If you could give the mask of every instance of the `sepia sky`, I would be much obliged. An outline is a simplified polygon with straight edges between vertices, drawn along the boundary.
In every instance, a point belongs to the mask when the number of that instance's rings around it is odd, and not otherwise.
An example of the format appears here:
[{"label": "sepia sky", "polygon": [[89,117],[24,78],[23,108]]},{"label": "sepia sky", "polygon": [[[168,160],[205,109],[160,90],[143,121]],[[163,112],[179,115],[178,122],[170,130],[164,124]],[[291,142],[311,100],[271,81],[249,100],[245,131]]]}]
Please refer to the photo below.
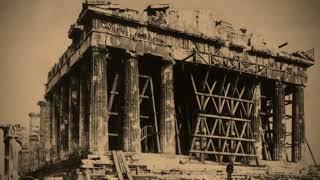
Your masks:
[{"label": "sepia sky", "polygon": [[[0,117],[0,123],[20,123],[27,126],[29,112],[38,112],[37,102],[43,97],[47,74],[52,65],[56,62],[70,43],[67,37],[68,28],[76,19],[80,12],[82,0],[1,0],[0,7]],[[316,65],[308,71],[309,81],[305,90],[305,102],[306,136],[311,144],[315,157],[320,163],[320,120],[318,112],[320,112],[320,72],[319,57],[320,47],[320,1],[316,0],[236,0],[125,0],[115,0],[111,2],[119,3],[123,6],[141,10],[151,3],[170,3],[177,9],[207,9],[214,10],[216,15],[240,27],[245,27],[251,31],[263,34],[268,41],[277,45],[288,42],[287,50],[307,50],[315,47],[315,60]],[[3,146],[0,142],[0,172],[2,172],[3,159]]]}]

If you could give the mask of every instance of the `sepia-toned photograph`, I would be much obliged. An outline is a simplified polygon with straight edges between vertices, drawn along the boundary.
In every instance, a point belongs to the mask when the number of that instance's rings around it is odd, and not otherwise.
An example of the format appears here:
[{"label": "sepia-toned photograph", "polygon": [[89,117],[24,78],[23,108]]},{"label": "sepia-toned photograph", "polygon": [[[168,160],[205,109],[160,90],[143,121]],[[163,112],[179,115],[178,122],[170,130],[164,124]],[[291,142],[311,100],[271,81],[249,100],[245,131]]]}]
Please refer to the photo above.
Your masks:
[{"label": "sepia-toned photograph", "polygon": [[320,0],[113,0],[1,0],[0,7],[0,180],[251,180],[255,179],[280,180],[320,180],[320,82]]}]

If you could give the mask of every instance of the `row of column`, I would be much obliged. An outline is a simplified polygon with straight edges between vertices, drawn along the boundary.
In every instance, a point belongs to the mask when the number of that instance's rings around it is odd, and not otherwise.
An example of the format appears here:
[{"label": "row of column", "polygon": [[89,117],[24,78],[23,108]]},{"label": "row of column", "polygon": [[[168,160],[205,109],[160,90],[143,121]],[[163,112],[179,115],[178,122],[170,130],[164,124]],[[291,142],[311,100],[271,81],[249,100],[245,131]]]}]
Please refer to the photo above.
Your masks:
[{"label": "row of column", "polygon": [[[286,134],[285,109],[285,85],[280,82],[276,82],[275,84],[273,102],[273,140],[272,155],[272,159],[276,161],[285,161],[286,157],[286,146],[285,142]],[[293,90],[292,119],[292,146],[291,151],[292,149],[292,161],[295,162],[302,160],[302,149],[304,142],[305,137],[304,132],[304,87],[300,85],[296,85]]]},{"label": "row of column", "polygon": [[[272,160],[277,161],[286,161],[286,135],[285,102],[285,85],[280,82],[275,82],[273,92],[272,107],[273,105],[273,117],[272,125],[273,137],[271,151]],[[292,109],[292,137],[291,158],[293,162],[297,162],[302,160],[302,148],[304,145],[305,140],[304,129],[304,87],[301,85],[295,85],[293,90]],[[255,84],[255,89],[254,93],[253,100],[255,104],[254,119],[254,127],[255,147],[258,156],[257,160],[262,160],[262,147],[263,145],[261,140],[262,134],[262,123],[260,118],[261,106],[261,84],[257,81]]]},{"label": "row of column", "polygon": [[[125,73],[124,78],[125,85],[124,90],[124,107],[123,130],[123,150],[130,152],[141,152],[141,143],[140,139],[141,134],[140,123],[140,114],[139,91],[139,67],[138,69],[139,62],[136,56],[128,53],[125,61],[124,62],[124,69]],[[161,69],[161,88],[160,92],[161,96],[160,109],[160,132],[161,152],[169,154],[175,154],[176,147],[175,142],[175,122],[174,124],[175,116],[174,98],[173,79],[173,64],[166,61],[163,62]]]},{"label": "row of column", "polygon": [[[41,143],[45,150],[44,157],[44,161],[56,160],[59,155],[61,159],[66,155],[74,153],[80,150],[93,154],[104,154],[109,150],[108,148],[107,95],[107,71],[108,53],[104,50],[93,49],[89,59],[84,59],[76,66],[72,67],[68,76],[64,81],[66,83],[60,83],[49,95],[46,102],[39,102],[41,118]],[[140,122],[139,85],[139,60],[134,54],[126,53],[124,64],[124,80],[125,82],[123,98],[124,102],[123,127],[123,150],[131,152],[141,152],[140,135],[141,137]],[[175,154],[175,132],[174,121],[175,116],[173,90],[173,64],[164,61],[161,73],[161,91],[160,120],[160,140],[163,153],[168,153]],[[63,142],[64,138],[68,140]]]},{"label": "row of column", "polygon": [[4,170],[4,179],[9,180],[15,180],[19,178],[18,173],[18,169],[19,161],[18,157],[19,153],[19,144],[17,140],[19,136],[18,137],[18,132],[16,127],[14,126],[16,125],[1,126],[0,124],[0,131],[2,128],[3,132],[3,142],[5,147],[4,158],[4,162],[3,166]]},{"label": "row of column", "polygon": [[[69,102],[68,113],[68,143],[67,148],[70,153],[74,152],[79,149],[86,150],[90,153],[97,154],[102,154],[108,151],[108,138],[107,107],[107,59],[108,53],[102,51],[94,50],[91,54],[89,61],[89,66],[82,62],[78,73],[70,74],[68,104]],[[131,152],[141,152],[140,137],[141,132],[140,125],[139,84],[139,62],[137,57],[133,54],[127,53],[124,62],[124,105],[123,128],[123,150]],[[60,125],[63,120],[64,98],[61,94],[64,94],[65,88],[61,86],[53,93],[49,101],[39,103],[41,110],[41,136],[43,144],[45,148],[45,160],[47,161],[61,153],[61,129]],[[161,70],[161,81],[160,124],[160,140],[162,153],[166,153],[175,154],[175,116],[173,84],[173,64],[164,61]],[[280,82],[275,82],[273,101],[273,138],[272,159],[277,161],[282,160],[286,157],[285,151],[286,147],[285,142],[286,131],[285,120],[285,94],[284,85]],[[293,143],[292,154],[292,160],[295,162],[301,160],[301,156],[302,152],[301,148],[304,141],[304,111],[303,86],[296,86],[293,94],[292,125],[292,139]],[[255,116],[255,128],[256,146],[258,150],[261,149],[260,134],[260,122],[258,122],[260,109],[256,107]],[[259,108],[261,103],[260,85],[259,82],[256,87],[255,102]]]},{"label": "row of column", "polygon": [[304,111],[304,87],[302,86],[296,86],[293,96],[292,113],[292,161],[295,162],[302,160],[302,148],[305,142],[305,138]]}]

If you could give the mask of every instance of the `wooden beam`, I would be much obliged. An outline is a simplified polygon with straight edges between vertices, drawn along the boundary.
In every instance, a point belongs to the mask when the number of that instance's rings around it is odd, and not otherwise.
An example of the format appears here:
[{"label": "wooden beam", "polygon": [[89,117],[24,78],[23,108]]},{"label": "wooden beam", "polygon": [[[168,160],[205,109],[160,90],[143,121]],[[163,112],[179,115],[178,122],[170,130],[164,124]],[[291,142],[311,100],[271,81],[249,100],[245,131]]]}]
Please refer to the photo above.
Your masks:
[{"label": "wooden beam", "polygon": [[123,176],[122,172],[120,168],[120,166],[117,155],[116,151],[112,151],[112,156],[116,170],[118,179],[121,180],[125,179],[123,177]]},{"label": "wooden beam", "polygon": [[249,142],[253,142],[257,141],[255,139],[241,138],[242,137],[238,138],[236,137],[220,136],[213,135],[197,134],[192,135],[195,137],[202,137],[216,139],[224,139],[228,140],[243,141]]},{"label": "wooden beam", "polygon": [[204,117],[214,118],[219,119],[230,120],[244,122],[251,122],[251,120],[242,118],[238,118],[234,117],[226,116],[211,114],[200,113],[199,116]]},{"label": "wooden beam", "polygon": [[128,165],[124,154],[123,151],[118,151],[119,160],[120,158],[121,160],[125,171],[126,177],[127,175],[128,180],[133,180],[133,178],[131,174],[131,172]]},{"label": "wooden beam", "polygon": [[155,102],[154,91],[154,87],[153,82],[151,77],[150,79],[150,87],[151,95],[150,93],[152,104],[152,112],[154,121],[154,125],[153,123],[156,139],[156,143],[158,153],[159,152],[161,152],[160,141],[158,126],[157,115]]},{"label": "wooden beam", "polygon": [[224,152],[208,151],[192,150],[189,152],[196,153],[200,153],[209,154],[224,155],[238,156],[251,157],[256,157],[256,155],[255,154],[251,154],[237,153]]},{"label": "wooden beam", "polygon": [[208,93],[196,92],[196,95],[211,97],[216,98],[220,98],[224,100],[233,100],[237,102],[242,102],[246,103],[253,104],[253,101],[251,100],[247,100],[239,98],[237,98],[229,97],[225,95],[223,96],[211,94]]}]

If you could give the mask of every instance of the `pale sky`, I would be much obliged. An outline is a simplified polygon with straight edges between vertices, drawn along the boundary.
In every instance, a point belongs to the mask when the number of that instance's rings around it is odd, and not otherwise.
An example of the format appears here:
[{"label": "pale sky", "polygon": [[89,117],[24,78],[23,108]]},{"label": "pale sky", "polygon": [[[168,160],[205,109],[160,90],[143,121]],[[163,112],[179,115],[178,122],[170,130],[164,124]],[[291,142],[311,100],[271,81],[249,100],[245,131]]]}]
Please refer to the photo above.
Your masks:
[{"label": "pale sky", "polygon": [[[80,12],[82,0],[1,0],[0,11],[0,95],[0,122],[20,123],[24,125],[28,124],[28,112],[39,111],[36,104],[43,96],[48,71],[61,55],[69,44],[67,34],[69,27],[76,19]],[[315,60],[316,65],[308,71],[309,81],[305,90],[305,101],[306,135],[311,144],[315,157],[320,163],[320,146],[319,135],[320,119],[318,119],[320,92],[320,81],[319,77],[320,67],[319,63],[320,27],[320,1],[316,0],[237,0],[168,0],[118,0],[111,2],[119,3],[124,7],[129,7],[135,9],[144,9],[148,4],[169,2],[177,9],[207,9],[214,10],[216,15],[239,26],[245,27],[251,31],[263,34],[266,39],[278,45],[288,41],[287,50],[306,50],[314,48],[316,53]],[[3,146],[0,142],[0,172],[2,172],[3,158]]]}]

